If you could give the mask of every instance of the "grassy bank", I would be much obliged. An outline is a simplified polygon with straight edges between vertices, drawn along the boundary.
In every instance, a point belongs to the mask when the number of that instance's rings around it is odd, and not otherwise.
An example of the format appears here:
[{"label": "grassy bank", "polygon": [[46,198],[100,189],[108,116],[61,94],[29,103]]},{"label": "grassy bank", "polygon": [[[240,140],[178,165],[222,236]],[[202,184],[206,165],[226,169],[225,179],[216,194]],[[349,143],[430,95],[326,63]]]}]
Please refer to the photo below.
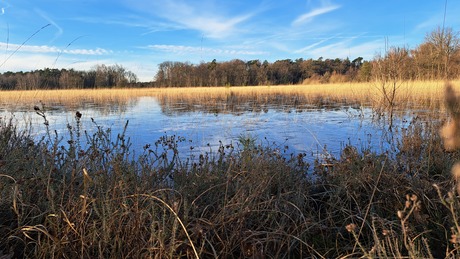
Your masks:
[{"label": "grassy bank", "polygon": [[[460,255],[458,222],[460,205],[450,171],[454,162],[460,158],[460,152],[446,153],[438,133],[440,122],[428,122],[415,119],[403,133],[398,145],[398,153],[394,155],[376,153],[347,146],[339,157],[307,165],[304,153],[286,157],[269,147],[257,146],[251,141],[241,141],[239,147],[221,146],[216,154],[203,154],[196,160],[179,159],[177,145],[181,139],[175,136],[164,136],[153,145],[144,147],[144,152],[138,157],[131,157],[128,135],[110,136],[110,129],[99,128],[93,135],[85,135],[76,114],[76,124],[69,126],[70,138],[60,141],[51,135],[35,142],[26,132],[17,130],[14,123],[3,118],[0,127],[0,256],[39,258],[197,258],[333,258],[368,257],[453,258]],[[82,148],[79,143],[83,138],[89,146]]]}]

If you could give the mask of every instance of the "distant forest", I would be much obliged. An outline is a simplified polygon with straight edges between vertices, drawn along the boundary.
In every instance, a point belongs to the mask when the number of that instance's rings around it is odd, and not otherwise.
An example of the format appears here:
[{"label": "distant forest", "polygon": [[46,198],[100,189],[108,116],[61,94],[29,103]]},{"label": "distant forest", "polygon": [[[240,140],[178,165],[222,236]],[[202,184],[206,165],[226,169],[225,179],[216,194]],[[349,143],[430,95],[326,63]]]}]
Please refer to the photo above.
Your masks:
[{"label": "distant forest", "polygon": [[62,69],[54,69],[48,68],[26,72],[6,72],[0,75],[0,89],[5,90],[24,90],[47,89],[68,89],[101,88],[124,87],[134,86],[134,85],[138,84],[138,77],[132,72],[119,65],[108,66],[104,65],[99,65],[88,71],[81,71]]},{"label": "distant forest", "polygon": [[360,57],[353,59],[298,59],[294,60],[288,59],[272,62],[256,60],[245,61],[238,59],[221,62],[215,60],[198,64],[193,64],[189,62],[178,62],[166,61],[158,65],[158,73],[152,76],[153,81],[147,83],[138,81],[137,76],[120,65],[107,66],[99,65],[88,71],[81,71],[49,68],[26,72],[6,72],[0,75],[0,90],[65,89],[96,88],[131,87],[181,87],[281,85],[319,83],[362,82],[377,80],[426,80],[457,79],[460,75],[460,47],[459,32],[454,33],[451,28],[438,28],[427,34],[423,43],[413,49],[409,49],[405,47],[390,47],[382,54],[378,54],[371,60],[367,61]]}]

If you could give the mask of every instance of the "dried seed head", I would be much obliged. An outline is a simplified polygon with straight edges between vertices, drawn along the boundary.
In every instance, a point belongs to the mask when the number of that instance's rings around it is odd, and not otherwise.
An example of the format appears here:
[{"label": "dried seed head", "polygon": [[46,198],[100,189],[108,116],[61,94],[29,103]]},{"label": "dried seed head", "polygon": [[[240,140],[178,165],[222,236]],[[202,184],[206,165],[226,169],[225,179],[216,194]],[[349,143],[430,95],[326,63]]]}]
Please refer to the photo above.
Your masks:
[{"label": "dried seed head", "polygon": [[350,225],[349,223],[346,227],[346,229],[349,233],[350,231],[350,233],[355,231],[357,226],[355,225],[357,224],[352,223]]},{"label": "dried seed head", "polygon": [[457,186],[457,192],[460,196],[460,162],[458,162],[452,167],[451,171],[453,178],[456,182]]},{"label": "dried seed head", "polygon": [[440,134],[443,139],[446,150],[451,151],[460,148],[460,105],[460,98],[456,94],[451,84],[446,83],[445,88],[445,105],[447,109],[452,116],[453,117],[453,121],[443,126],[440,131]]},{"label": "dried seed head", "polygon": [[87,171],[84,167],[83,169],[84,183],[88,183],[88,182],[92,183],[92,180]]},{"label": "dried seed head", "polygon": [[457,182],[460,181],[460,162],[458,162],[454,164],[451,170],[452,175],[455,181],[456,180]]},{"label": "dried seed head", "polygon": [[459,101],[457,96],[451,85],[448,82],[445,87],[445,103],[446,107],[449,111],[454,117],[454,118],[458,118],[460,115],[459,107],[458,105]]},{"label": "dried seed head", "polygon": [[411,201],[415,202],[419,199],[418,198],[414,193],[410,198]]},{"label": "dried seed head", "polygon": [[385,229],[384,230],[383,228],[382,233],[384,236],[389,236],[391,233],[389,230]]},{"label": "dried seed head", "polygon": [[449,241],[454,244],[460,244],[460,236],[457,235],[457,234],[453,234],[452,233],[451,238]]},{"label": "dried seed head", "polygon": [[397,213],[398,218],[402,219],[404,216],[404,211],[398,210]]},{"label": "dried seed head", "polygon": [[405,208],[409,209],[411,205],[411,202],[408,200],[406,200],[405,204]]},{"label": "dried seed head", "polygon": [[460,131],[456,122],[457,121],[453,121],[453,122],[446,123],[440,130],[440,135],[443,139],[444,147],[447,151],[452,151],[458,148],[460,148]]}]

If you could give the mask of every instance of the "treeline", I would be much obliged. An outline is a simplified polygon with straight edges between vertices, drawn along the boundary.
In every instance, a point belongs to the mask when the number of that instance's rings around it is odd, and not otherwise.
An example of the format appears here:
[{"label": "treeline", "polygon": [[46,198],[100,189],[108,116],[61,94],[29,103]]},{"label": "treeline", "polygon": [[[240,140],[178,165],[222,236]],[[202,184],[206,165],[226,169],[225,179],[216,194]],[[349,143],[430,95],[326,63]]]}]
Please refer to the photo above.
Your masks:
[{"label": "treeline", "polygon": [[454,33],[451,28],[438,28],[425,36],[425,41],[414,49],[409,49],[405,47],[397,47],[389,48],[382,54],[378,55],[372,60],[366,61],[361,57],[353,59],[313,59],[279,60],[272,63],[265,61],[255,60],[245,61],[237,59],[224,62],[203,62],[197,65],[187,62],[175,62],[167,61],[160,64],[155,79],[155,86],[162,87],[226,86],[267,85],[321,83],[329,83],[378,80],[433,80],[458,78],[460,71],[460,47],[458,33]]},{"label": "treeline", "polygon": [[370,70],[368,61],[363,61],[363,57],[359,57],[351,61],[348,59],[311,59],[305,60],[301,58],[294,61],[290,59],[276,61],[272,63],[265,61],[255,60],[245,61],[237,59],[224,62],[217,62],[215,59],[211,62],[205,62],[195,65],[188,62],[174,62],[168,61],[160,64],[155,79],[155,85],[162,87],[171,87],[218,86],[232,86],[265,85],[296,84],[316,81],[320,82],[341,81],[359,81],[368,80]]},{"label": "treeline", "polygon": [[72,89],[95,88],[127,87],[136,85],[138,80],[137,76],[132,72],[119,65],[108,66],[104,65],[99,65],[88,71],[81,71],[62,69],[52,69],[48,68],[27,72],[6,72],[0,75],[0,89],[5,90],[25,90],[48,89]]},{"label": "treeline", "polygon": [[383,54],[376,55],[374,59],[367,61],[360,57],[353,59],[304,59],[300,58],[295,60],[288,59],[272,62],[256,60],[245,61],[238,59],[222,62],[213,61],[194,64],[187,62],[178,62],[166,61],[160,64],[152,82],[146,83],[139,83],[136,75],[132,72],[119,65],[108,66],[104,65],[99,65],[88,71],[81,71],[49,68],[26,72],[7,72],[0,75],[0,89],[7,90],[103,88],[120,87],[142,87],[146,86],[165,87],[229,86],[300,84],[317,83],[359,82],[375,80],[438,80],[457,79],[460,74],[460,47],[459,32],[454,33],[451,28],[438,28],[427,34],[423,43],[413,49],[403,47],[387,48]]}]

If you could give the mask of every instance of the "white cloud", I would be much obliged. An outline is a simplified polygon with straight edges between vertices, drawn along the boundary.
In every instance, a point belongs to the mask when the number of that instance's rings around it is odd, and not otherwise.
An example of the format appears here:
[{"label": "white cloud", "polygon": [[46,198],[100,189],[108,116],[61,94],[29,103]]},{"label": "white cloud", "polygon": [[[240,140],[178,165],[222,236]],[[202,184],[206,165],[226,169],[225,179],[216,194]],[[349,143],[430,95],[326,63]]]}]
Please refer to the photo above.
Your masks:
[{"label": "white cloud", "polygon": [[231,55],[262,55],[267,54],[267,52],[261,51],[244,50],[230,49],[224,49],[208,48],[194,47],[190,46],[174,45],[149,45],[148,48],[162,51],[166,52],[170,52],[180,54],[185,54],[190,53],[197,54],[204,53],[208,54],[210,53],[214,54]]},{"label": "white cloud", "polygon": [[50,67],[53,64],[55,57],[51,56],[52,55],[34,54],[22,55],[18,54],[13,58],[9,59],[4,65],[0,67],[0,72],[11,71],[29,71],[39,69],[46,67]]},{"label": "white cloud", "polygon": [[[31,71],[44,68],[73,69],[83,71],[87,71],[98,65],[113,65],[118,64],[131,71],[137,75],[140,81],[147,82],[152,80],[157,70],[157,65],[153,63],[148,59],[136,59],[136,61],[128,60],[127,56],[119,57],[115,57],[107,55],[85,55],[89,52],[97,51],[98,50],[87,50],[83,49],[79,50],[73,50],[65,51],[65,53],[70,53],[73,55],[59,55],[59,49],[54,47],[40,46],[33,47],[34,52],[17,52],[0,67],[0,73],[8,71]],[[3,61],[10,53],[0,52],[0,61]],[[2,48],[4,43],[0,43],[0,49]]]},{"label": "white cloud", "polygon": [[236,25],[250,18],[250,15],[246,15],[228,19],[223,20],[218,18],[212,17],[188,17],[188,18],[183,25],[184,25],[196,30],[201,30],[207,37],[214,38],[223,38],[229,36],[237,30]]},{"label": "white cloud", "polygon": [[155,74],[157,69],[155,65],[151,64],[147,61],[146,63],[133,62],[129,61],[125,62],[118,62],[112,59],[83,59],[80,57],[61,57],[55,65],[56,57],[57,56],[44,53],[39,53],[35,54],[17,54],[7,62],[4,66],[0,67],[0,73],[8,71],[31,71],[46,68],[58,68],[73,69],[83,71],[87,71],[99,64],[111,65],[120,64],[137,75],[140,81],[148,82],[152,80]]},{"label": "white cloud", "polygon": [[79,55],[103,55],[112,53],[112,51],[101,48],[89,49],[64,49],[53,46],[41,45],[23,45],[0,42],[0,49],[6,49],[9,51],[13,51],[17,49],[19,50],[17,52],[41,53],[61,53]]},{"label": "white cloud", "polygon": [[147,82],[152,81],[154,77],[158,70],[157,65],[153,64],[149,61],[144,62],[143,64],[144,61],[136,62],[138,61],[127,61],[129,62],[124,62],[121,64],[122,66],[136,74],[140,82]]},{"label": "white cloud", "polygon": [[131,2],[127,3],[131,8],[135,8],[139,10],[146,11],[156,16],[174,23],[177,27],[178,25],[183,28],[202,32],[206,37],[213,38],[224,38],[233,35],[241,30],[238,26],[252,17],[257,11],[256,9],[250,13],[236,16],[229,16],[225,14],[226,6],[221,6],[216,8],[204,1],[195,2],[193,5],[186,1],[156,0],[158,1],[146,2]]},{"label": "white cloud", "polygon": [[56,65],[56,55],[52,55],[48,53],[17,53],[10,59],[1,67],[0,66],[0,71],[28,71],[45,68],[47,67],[52,68],[67,68],[65,69],[74,68],[80,70],[87,70],[98,64],[104,64],[109,65],[117,63],[110,59],[90,59],[83,57],[79,56],[75,56],[65,57],[61,56]]},{"label": "white cloud", "polygon": [[324,57],[325,58],[352,58],[361,56],[365,59],[369,60],[373,58],[377,52],[382,50],[383,47],[384,49],[385,43],[383,39],[381,40],[377,40],[365,42],[358,44],[351,44],[350,40],[341,41],[320,47],[311,49],[306,52],[307,53],[314,58]]},{"label": "white cloud", "polygon": [[112,53],[112,51],[109,51],[102,48],[98,48],[94,49],[83,49],[65,50],[61,51],[66,54],[85,55],[103,55]]}]

